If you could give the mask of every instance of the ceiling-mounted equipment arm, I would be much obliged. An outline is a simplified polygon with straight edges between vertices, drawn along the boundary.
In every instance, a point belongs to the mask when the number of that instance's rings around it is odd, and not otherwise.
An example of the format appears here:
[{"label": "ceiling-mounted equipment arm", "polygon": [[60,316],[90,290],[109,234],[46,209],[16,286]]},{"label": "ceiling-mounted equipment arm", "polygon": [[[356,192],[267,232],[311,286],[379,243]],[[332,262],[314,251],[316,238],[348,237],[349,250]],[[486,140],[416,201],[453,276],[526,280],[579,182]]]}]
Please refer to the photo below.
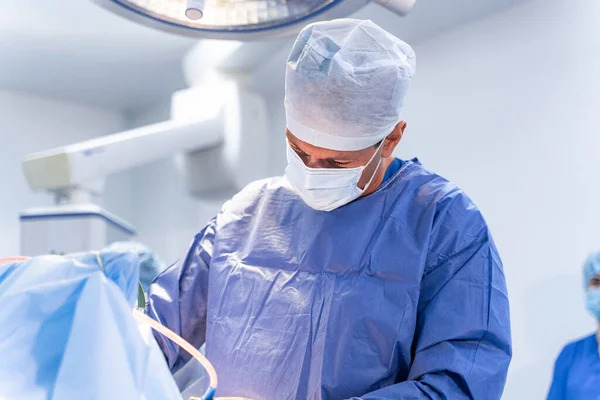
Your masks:
[{"label": "ceiling-mounted equipment arm", "polygon": [[81,187],[90,182],[124,170],[148,163],[155,160],[168,157],[178,152],[204,149],[216,146],[222,141],[222,117],[216,116],[200,121],[170,121],[154,124],[99,138],[30,155],[26,157],[22,164],[27,181],[32,189],[53,191]]},{"label": "ceiling-mounted equipment arm", "polygon": [[100,195],[103,190],[103,180],[109,175],[151,162],[181,154],[178,171],[182,176],[190,194],[199,197],[228,197],[253,180],[264,178],[268,173],[268,130],[266,101],[259,95],[231,80],[215,78],[205,85],[179,91],[171,96],[171,120],[75,144],[29,155],[22,163],[26,178],[32,189],[52,191],[58,203],[78,204],[90,201],[90,195]]}]

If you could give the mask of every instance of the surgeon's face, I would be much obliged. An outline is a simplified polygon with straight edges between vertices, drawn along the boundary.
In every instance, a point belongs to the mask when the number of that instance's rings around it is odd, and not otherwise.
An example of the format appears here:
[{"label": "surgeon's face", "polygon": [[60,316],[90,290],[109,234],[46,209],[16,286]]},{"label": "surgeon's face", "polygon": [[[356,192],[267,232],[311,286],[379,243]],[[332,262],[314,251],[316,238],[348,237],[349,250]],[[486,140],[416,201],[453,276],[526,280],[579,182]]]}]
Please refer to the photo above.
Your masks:
[{"label": "surgeon's face", "polygon": [[590,281],[588,285],[588,288],[596,289],[600,289],[600,275],[595,275]]},{"label": "surgeon's face", "polygon": [[[366,167],[360,180],[358,185],[362,190],[373,174],[377,173],[372,182],[370,189],[376,188],[381,182],[387,168],[393,159],[392,154],[395,148],[401,139],[406,126],[405,122],[401,121],[390,135],[384,139],[380,149],[378,150],[379,144],[362,150],[354,151],[341,151],[331,150],[314,146],[297,138],[287,129],[286,136],[291,148],[298,154],[306,166],[313,168],[352,168],[364,166],[372,159],[371,163]],[[380,158],[384,159],[377,171],[374,171],[378,164]],[[379,150],[380,155],[373,155]],[[366,190],[364,194],[368,194],[369,190]]]}]

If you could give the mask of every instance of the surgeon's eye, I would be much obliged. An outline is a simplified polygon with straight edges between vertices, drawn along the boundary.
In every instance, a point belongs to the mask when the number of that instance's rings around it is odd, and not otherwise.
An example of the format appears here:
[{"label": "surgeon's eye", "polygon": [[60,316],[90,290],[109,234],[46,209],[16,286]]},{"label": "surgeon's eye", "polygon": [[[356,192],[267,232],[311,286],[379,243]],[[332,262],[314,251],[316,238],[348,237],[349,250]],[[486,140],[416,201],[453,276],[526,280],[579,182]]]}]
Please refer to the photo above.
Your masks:
[{"label": "surgeon's eye", "polygon": [[331,167],[336,168],[348,168],[348,167],[351,163],[352,162],[346,161],[340,161],[330,160],[328,163]]}]

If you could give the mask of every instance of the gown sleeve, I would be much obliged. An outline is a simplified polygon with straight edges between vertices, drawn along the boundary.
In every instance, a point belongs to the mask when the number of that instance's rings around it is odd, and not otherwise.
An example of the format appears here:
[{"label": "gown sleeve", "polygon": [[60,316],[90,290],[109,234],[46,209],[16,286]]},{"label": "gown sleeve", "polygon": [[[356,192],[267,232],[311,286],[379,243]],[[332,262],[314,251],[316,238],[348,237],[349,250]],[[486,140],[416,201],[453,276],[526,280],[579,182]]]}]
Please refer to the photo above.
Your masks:
[{"label": "gown sleeve", "polygon": [[[215,218],[195,237],[185,256],[182,260],[172,265],[157,277],[150,286],[149,293],[149,302],[146,309],[147,314],[182,337],[197,349],[205,342],[207,315],[207,304],[209,272],[215,234]],[[165,356],[171,371],[175,372],[185,364],[190,358],[188,354],[162,335],[155,333],[155,337]]]},{"label": "gown sleeve", "polygon": [[396,399],[432,400],[453,399],[497,400],[501,398],[512,353],[509,305],[505,278],[502,263],[483,217],[466,196],[459,194],[445,199],[439,205],[435,220],[425,268],[421,283],[417,322],[412,348],[412,363],[407,380],[395,384],[357,398],[365,400]]}]

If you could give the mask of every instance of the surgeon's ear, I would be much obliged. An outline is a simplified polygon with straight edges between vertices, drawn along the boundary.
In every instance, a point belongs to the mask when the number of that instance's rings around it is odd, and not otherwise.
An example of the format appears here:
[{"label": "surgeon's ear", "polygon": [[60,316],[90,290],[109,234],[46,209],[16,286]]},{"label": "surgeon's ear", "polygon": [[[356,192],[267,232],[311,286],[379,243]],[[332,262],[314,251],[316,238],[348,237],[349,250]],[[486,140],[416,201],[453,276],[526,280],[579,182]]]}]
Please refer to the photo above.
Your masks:
[{"label": "surgeon's ear", "polygon": [[391,134],[387,136],[383,145],[382,153],[382,157],[386,158],[390,157],[398,144],[402,138],[402,137],[407,125],[405,121],[400,121],[395,127]]}]

